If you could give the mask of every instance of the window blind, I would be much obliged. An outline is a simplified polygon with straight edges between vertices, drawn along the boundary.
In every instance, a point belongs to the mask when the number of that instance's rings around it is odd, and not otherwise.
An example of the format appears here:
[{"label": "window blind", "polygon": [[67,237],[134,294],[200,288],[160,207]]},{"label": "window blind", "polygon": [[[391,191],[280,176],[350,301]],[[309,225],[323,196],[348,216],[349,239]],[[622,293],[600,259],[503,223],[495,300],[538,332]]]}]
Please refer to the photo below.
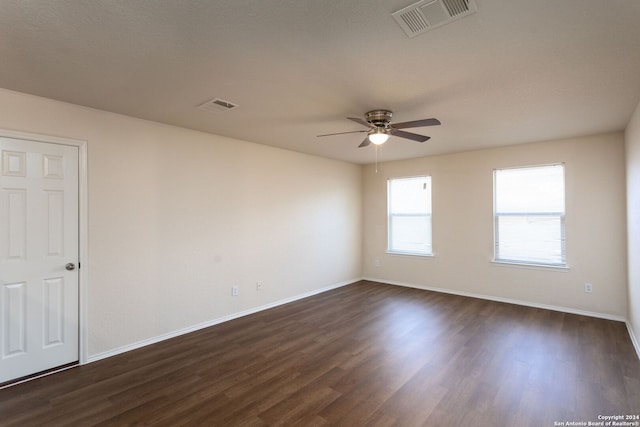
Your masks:
[{"label": "window blind", "polygon": [[421,255],[432,255],[431,197],[431,177],[427,176],[391,179],[388,182],[388,252]]},{"label": "window blind", "polygon": [[494,256],[496,261],[562,266],[566,266],[565,235],[565,207],[564,164],[494,170],[494,212],[495,252]]}]

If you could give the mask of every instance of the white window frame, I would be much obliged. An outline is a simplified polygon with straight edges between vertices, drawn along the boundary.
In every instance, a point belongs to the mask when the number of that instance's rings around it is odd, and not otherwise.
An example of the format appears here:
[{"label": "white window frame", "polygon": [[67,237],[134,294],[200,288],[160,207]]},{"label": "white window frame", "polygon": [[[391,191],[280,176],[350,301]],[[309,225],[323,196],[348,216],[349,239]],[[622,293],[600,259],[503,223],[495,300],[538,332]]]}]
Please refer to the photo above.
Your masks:
[{"label": "white window frame", "polygon": [[[433,242],[432,213],[433,209],[432,204],[432,177],[428,175],[389,178],[387,181],[387,253],[397,255],[405,255],[425,257],[433,257]],[[408,180],[411,179],[426,179],[429,184],[429,194],[428,192],[429,201],[428,206],[431,208],[429,212],[420,213],[392,212],[391,205],[392,192],[391,187],[393,181]],[[428,242],[429,251],[417,251],[397,249],[392,248],[393,228],[393,219],[398,217],[414,217],[416,218],[423,217],[428,220],[431,233],[431,241]]]},{"label": "white window frame", "polygon": [[[550,268],[567,269],[566,240],[566,229],[565,225],[566,207],[566,169],[564,163],[549,164],[524,166],[506,168],[494,169],[493,175],[494,183],[493,187],[494,203],[494,257],[493,262],[501,264],[508,264]],[[555,167],[560,165],[562,169],[563,198],[563,210],[551,212],[523,212],[497,213],[497,174],[501,171],[519,169],[529,169],[549,167]],[[499,221],[500,217],[522,217],[539,219],[542,218],[558,218],[560,225],[560,236],[561,240],[560,247],[560,262],[545,262],[528,259],[503,258],[499,257]]]}]

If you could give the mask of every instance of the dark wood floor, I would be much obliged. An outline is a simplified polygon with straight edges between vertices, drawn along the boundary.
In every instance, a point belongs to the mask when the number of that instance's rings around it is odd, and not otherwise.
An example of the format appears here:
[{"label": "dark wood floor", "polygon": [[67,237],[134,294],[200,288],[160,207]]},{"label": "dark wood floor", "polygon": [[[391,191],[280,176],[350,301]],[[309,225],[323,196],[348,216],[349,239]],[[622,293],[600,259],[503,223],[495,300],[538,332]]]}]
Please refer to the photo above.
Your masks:
[{"label": "dark wood floor", "polygon": [[489,301],[366,282],[358,283],[130,352],[19,385],[0,391],[0,424],[4,426],[167,425],[251,426],[255,425],[430,426],[554,426],[555,421],[598,421],[598,415],[640,414],[640,364],[623,323]]}]

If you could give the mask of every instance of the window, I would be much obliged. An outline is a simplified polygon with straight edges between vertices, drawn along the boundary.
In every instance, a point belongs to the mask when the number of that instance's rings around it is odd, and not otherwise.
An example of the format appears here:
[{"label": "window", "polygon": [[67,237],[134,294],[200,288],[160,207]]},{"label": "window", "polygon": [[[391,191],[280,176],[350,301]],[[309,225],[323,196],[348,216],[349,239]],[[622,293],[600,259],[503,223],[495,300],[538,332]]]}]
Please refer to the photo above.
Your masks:
[{"label": "window", "polygon": [[392,179],[388,180],[388,252],[404,254],[425,255],[432,255],[431,199],[431,177],[427,176]]},{"label": "window", "polygon": [[566,267],[565,240],[565,210],[564,165],[553,165],[494,170],[494,221],[495,243],[495,261]]}]

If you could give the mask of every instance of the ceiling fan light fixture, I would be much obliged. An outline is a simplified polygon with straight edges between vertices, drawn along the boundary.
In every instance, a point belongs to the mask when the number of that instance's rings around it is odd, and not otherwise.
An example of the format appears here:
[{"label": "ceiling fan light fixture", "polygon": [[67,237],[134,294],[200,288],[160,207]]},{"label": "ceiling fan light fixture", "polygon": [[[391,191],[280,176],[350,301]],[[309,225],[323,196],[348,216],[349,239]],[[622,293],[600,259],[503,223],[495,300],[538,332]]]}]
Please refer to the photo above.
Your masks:
[{"label": "ceiling fan light fixture", "polygon": [[[422,127],[440,125],[441,123],[438,119],[432,118],[396,123],[391,123],[392,112],[388,110],[373,110],[365,113],[365,119],[353,117],[347,117],[347,119],[366,127],[366,130],[342,132],[327,134],[317,135],[318,137],[356,133],[366,133],[366,138],[357,146],[360,148],[366,147],[373,143],[375,145],[382,145],[388,140],[391,135],[401,138],[407,139],[422,143],[430,139],[430,137],[402,130],[409,128]],[[454,0],[458,2],[464,0]]]},{"label": "ceiling fan light fixture", "polygon": [[369,134],[368,137],[371,142],[372,143],[376,145],[381,145],[385,143],[388,139],[389,138],[389,134],[383,129],[377,129],[376,131]]}]

